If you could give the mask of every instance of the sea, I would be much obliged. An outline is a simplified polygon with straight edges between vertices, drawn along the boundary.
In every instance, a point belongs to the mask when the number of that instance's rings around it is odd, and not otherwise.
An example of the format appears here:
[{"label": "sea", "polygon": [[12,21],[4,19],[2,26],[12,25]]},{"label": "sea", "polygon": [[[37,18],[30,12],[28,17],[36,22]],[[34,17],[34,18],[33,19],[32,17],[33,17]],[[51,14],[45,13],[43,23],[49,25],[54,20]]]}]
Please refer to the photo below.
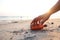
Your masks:
[{"label": "sea", "polygon": [[0,20],[27,20],[31,18],[27,16],[0,16]]},{"label": "sea", "polygon": [[33,17],[25,16],[0,16],[0,24],[2,24],[14,22],[22,20],[29,20]]}]

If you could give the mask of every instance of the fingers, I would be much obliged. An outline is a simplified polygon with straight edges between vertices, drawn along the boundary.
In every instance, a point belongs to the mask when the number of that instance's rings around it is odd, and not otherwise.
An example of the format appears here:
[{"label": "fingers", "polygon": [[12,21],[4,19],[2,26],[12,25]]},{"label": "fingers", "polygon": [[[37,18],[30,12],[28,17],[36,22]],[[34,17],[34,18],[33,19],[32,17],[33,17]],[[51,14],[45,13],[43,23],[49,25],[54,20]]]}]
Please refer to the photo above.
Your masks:
[{"label": "fingers", "polygon": [[41,19],[39,20],[38,18],[36,21],[36,19],[32,21],[31,24],[31,25],[35,25],[40,24],[40,25],[44,23],[45,22]]},{"label": "fingers", "polygon": [[31,23],[31,25],[36,25],[37,23],[36,17]]},{"label": "fingers", "polygon": [[31,25],[35,24],[34,21],[35,23],[35,18],[31,23]]},{"label": "fingers", "polygon": [[45,23],[44,22],[44,20],[42,19],[38,22],[41,24]]},{"label": "fingers", "polygon": [[40,24],[38,25],[43,24],[47,19],[48,21],[49,16],[46,16],[45,14],[40,16],[39,16],[34,19],[31,23],[31,25],[35,25]]}]

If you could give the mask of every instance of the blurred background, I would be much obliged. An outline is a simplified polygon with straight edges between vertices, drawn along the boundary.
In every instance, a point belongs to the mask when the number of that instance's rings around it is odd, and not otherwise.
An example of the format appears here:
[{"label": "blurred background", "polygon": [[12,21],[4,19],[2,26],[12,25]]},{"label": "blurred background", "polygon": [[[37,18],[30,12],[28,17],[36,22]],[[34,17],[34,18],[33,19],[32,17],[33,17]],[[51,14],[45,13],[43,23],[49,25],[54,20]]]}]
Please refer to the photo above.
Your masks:
[{"label": "blurred background", "polygon": [[[58,0],[0,0],[0,20],[9,19],[7,20],[14,19],[25,19],[23,20],[33,19],[38,16],[43,14],[48,11],[49,11],[50,8],[55,5]],[[56,12],[55,14],[51,15],[50,19],[51,18],[60,18],[60,11]]]}]

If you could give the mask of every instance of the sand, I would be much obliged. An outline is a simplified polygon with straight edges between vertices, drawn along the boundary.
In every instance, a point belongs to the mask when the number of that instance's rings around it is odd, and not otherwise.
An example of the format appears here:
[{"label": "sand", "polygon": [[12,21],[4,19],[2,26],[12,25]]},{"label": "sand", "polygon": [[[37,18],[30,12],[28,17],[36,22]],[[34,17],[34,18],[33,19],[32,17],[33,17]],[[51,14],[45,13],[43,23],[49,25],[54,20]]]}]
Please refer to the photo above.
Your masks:
[{"label": "sand", "polygon": [[6,23],[7,22],[0,23],[0,40],[60,40],[60,35],[59,37],[60,33],[60,19],[51,19],[47,21],[43,24],[47,24],[47,28],[46,26],[43,30],[34,31],[30,30],[30,24],[32,20],[24,20],[20,21],[22,20],[18,21],[14,21]]}]

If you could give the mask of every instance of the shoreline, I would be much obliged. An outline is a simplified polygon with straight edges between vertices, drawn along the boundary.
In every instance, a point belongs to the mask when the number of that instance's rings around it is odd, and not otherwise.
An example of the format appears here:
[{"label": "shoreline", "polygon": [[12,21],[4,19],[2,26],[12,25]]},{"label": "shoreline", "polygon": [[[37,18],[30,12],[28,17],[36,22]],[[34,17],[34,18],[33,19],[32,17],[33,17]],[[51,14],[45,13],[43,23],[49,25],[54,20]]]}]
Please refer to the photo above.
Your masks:
[{"label": "shoreline", "polygon": [[[27,30],[30,29],[30,24],[32,20],[24,20],[14,21],[14,20],[10,23],[5,24],[7,23],[4,24],[0,24],[0,40],[52,40],[50,39],[55,40],[60,40],[60,35],[59,37],[60,33],[60,26],[59,28],[60,24],[60,19],[50,19],[46,21],[45,24],[47,24],[47,27],[42,30],[36,31]],[[53,22],[55,24],[50,24]],[[3,23],[4,23],[4,22],[3,21]]]}]

